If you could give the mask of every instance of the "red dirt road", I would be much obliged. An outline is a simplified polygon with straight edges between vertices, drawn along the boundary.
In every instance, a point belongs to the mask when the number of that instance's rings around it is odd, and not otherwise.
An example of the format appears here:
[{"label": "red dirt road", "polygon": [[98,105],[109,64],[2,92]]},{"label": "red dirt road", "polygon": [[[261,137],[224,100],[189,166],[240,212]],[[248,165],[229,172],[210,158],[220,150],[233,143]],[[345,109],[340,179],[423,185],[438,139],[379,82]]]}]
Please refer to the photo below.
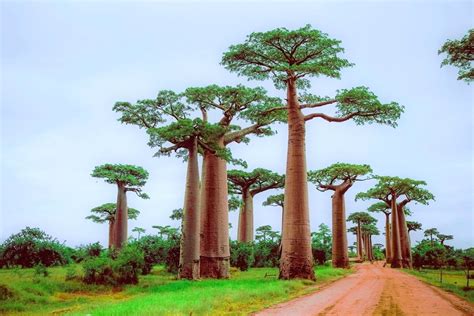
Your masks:
[{"label": "red dirt road", "polygon": [[438,315],[442,316],[459,315],[474,315],[474,305],[467,302],[453,295],[426,284],[412,276],[388,267],[384,268],[379,262],[374,264],[362,264],[357,267],[357,272],[343,279],[337,281],[317,292],[276,306],[258,313],[255,315],[282,315],[286,316],[293,315],[337,315],[346,316],[369,315],[411,315],[415,316],[426,315]]}]

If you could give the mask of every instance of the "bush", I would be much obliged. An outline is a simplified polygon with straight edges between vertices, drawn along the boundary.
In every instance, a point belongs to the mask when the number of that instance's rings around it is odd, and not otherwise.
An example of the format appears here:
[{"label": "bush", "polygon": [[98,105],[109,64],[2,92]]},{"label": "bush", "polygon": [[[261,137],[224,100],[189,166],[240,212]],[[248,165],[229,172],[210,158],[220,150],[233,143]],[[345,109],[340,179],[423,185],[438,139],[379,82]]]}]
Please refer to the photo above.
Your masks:
[{"label": "bush", "polygon": [[71,257],[74,262],[79,263],[83,261],[88,258],[97,257],[101,255],[104,249],[102,247],[99,242],[95,242],[95,243],[88,244],[86,245],[82,245],[73,250]]},{"label": "bush", "polygon": [[257,242],[254,246],[254,256],[255,260],[254,265],[256,267],[277,267],[279,264],[280,250],[280,246],[279,241],[265,240]]},{"label": "bush", "polygon": [[239,268],[242,271],[248,271],[249,267],[253,265],[255,260],[254,255],[254,243],[245,243],[234,241],[231,244],[231,253],[230,262],[231,266]]},{"label": "bush", "polygon": [[324,265],[327,260],[326,254],[327,256],[327,251],[324,249],[320,249],[312,247],[312,251],[314,262],[319,265]]},{"label": "bush", "polygon": [[144,265],[144,253],[135,245],[129,245],[122,249],[115,260],[106,256],[96,257],[92,257],[84,261],[83,265],[84,273],[83,282],[89,284],[117,285],[130,284],[138,284],[138,275],[142,272],[142,268]]},{"label": "bush", "polygon": [[27,227],[18,233],[10,236],[0,247],[0,267],[12,267],[19,266],[25,268],[30,268],[35,266],[41,264],[47,267],[57,265],[64,265],[70,261],[69,254],[70,252],[68,248],[38,228],[33,228]]}]

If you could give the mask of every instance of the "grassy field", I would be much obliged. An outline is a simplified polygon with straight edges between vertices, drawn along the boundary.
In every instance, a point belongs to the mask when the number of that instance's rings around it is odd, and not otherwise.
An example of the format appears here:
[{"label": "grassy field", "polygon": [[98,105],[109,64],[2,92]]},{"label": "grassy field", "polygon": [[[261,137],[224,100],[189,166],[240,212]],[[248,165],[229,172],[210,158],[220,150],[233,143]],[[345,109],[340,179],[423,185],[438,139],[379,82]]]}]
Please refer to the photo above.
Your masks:
[{"label": "grassy field", "polygon": [[474,281],[472,278],[470,281],[470,288],[469,292],[464,289],[466,285],[466,277],[463,270],[443,270],[443,283],[440,283],[440,274],[439,270],[427,269],[422,269],[421,271],[413,270],[404,270],[407,272],[415,276],[428,283],[436,286],[453,293],[471,302],[474,302]]},{"label": "grassy field", "polygon": [[[193,282],[175,279],[174,275],[169,274],[161,267],[155,267],[150,275],[142,276],[138,285],[115,288],[103,286],[85,285],[78,279],[82,272],[81,266],[75,266],[50,268],[48,277],[36,275],[34,269],[18,269],[0,270],[0,314],[36,315],[49,313],[75,315],[184,315],[201,315],[210,313],[214,315],[225,314],[239,315],[262,309],[266,307],[316,290],[319,286],[349,274],[352,270],[335,269],[324,266],[316,268],[317,283],[302,280],[282,281],[277,279],[278,270],[274,268],[255,268],[245,272],[233,270],[231,280],[204,280]],[[75,273],[78,277],[65,281],[67,274],[71,278]]]}]

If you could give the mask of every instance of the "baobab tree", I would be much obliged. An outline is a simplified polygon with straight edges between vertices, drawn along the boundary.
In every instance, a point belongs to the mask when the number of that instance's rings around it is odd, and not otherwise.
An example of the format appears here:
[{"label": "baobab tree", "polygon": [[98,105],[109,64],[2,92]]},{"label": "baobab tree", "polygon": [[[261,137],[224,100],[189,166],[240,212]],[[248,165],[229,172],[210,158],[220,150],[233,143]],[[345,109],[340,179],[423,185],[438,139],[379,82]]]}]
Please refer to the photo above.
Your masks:
[{"label": "baobab tree", "polygon": [[[108,248],[112,249],[114,242],[114,227],[116,212],[116,203],[106,203],[102,205],[91,209],[92,215],[87,216],[86,219],[89,219],[96,223],[103,223],[107,222],[109,224],[108,239]],[[133,208],[128,208],[128,219],[132,219],[132,220],[136,219],[140,212]]]},{"label": "baobab tree", "polygon": [[253,200],[254,196],[268,190],[282,188],[284,185],[284,177],[276,173],[266,169],[258,168],[250,172],[239,170],[229,170],[227,174],[228,178],[229,192],[234,195],[238,194],[242,196],[242,201],[239,215],[237,241],[242,242],[252,242],[254,239],[254,226],[253,221],[254,217],[253,210]]},{"label": "baobab tree", "polygon": [[[351,221],[352,223],[356,224],[356,229],[355,233],[357,237],[357,250],[358,260],[364,260],[368,255],[368,250],[365,243],[364,234],[362,230],[362,225],[369,225],[375,223],[376,219],[366,212],[354,212],[348,216],[347,221]],[[351,232],[353,232],[352,230],[351,228]]]},{"label": "baobab tree", "polygon": [[344,195],[353,185],[357,181],[368,180],[364,177],[373,171],[368,165],[362,165],[342,163],[337,163],[320,170],[308,172],[308,180],[314,184],[318,190],[324,192],[328,190],[333,191],[332,200],[332,263],[333,267],[342,268],[349,268],[349,259],[347,249],[347,238],[346,223],[345,202]]},{"label": "baobab tree", "polygon": [[[382,201],[391,208],[391,234],[392,250],[391,267],[395,268],[405,267],[412,268],[411,250],[405,216],[406,214],[406,205],[413,201],[425,205],[435,198],[429,191],[423,188],[427,182],[405,178],[382,176],[377,176],[378,183],[367,191],[356,194],[356,199],[377,199]],[[400,197],[401,201],[397,201]]]},{"label": "baobab tree", "polygon": [[281,234],[283,234],[283,230],[284,202],[284,194],[278,194],[276,195],[272,195],[268,196],[266,200],[261,204],[264,206],[277,206],[281,207],[282,211],[282,219]]},{"label": "baobab tree", "polygon": [[422,224],[418,222],[414,221],[406,221],[407,228],[408,232],[408,240],[411,247],[411,241],[410,232],[413,231],[421,230],[422,228]]},{"label": "baobab tree", "polygon": [[[161,148],[159,154],[168,153],[175,149],[178,156],[188,156],[188,172],[185,199],[183,233],[184,238],[189,239],[189,243],[185,242],[184,253],[189,254],[187,262],[196,262],[196,253],[199,253],[200,272],[202,277],[225,278],[229,277],[229,239],[228,226],[227,175],[226,169],[227,161],[240,162],[233,158],[226,146],[233,142],[248,142],[247,135],[254,134],[261,136],[270,135],[274,132],[267,126],[279,119],[279,110],[272,110],[281,103],[280,99],[267,97],[265,90],[261,88],[231,87],[212,86],[191,88],[180,94],[170,91],[161,91],[155,100],[140,100],[135,104],[120,102],[115,105],[114,110],[122,113],[121,121],[128,124],[134,124],[147,129],[150,136],[150,145],[160,147],[166,141],[175,144],[167,149]],[[197,157],[198,150],[204,155],[201,188],[199,192]],[[212,124],[208,122],[208,113],[212,110],[217,110],[223,113],[218,123]],[[238,118],[243,122],[248,122],[249,126],[243,128],[231,124],[234,118]],[[171,118],[177,122],[167,128],[158,126],[164,122],[165,118]],[[190,112],[200,110],[202,119],[189,119]],[[196,271],[196,264],[193,264],[193,271]],[[197,243],[200,251],[195,251]],[[199,233],[202,239],[199,244]],[[192,212],[190,205],[196,210]],[[156,136],[161,131],[161,135]]]},{"label": "baobab tree", "polygon": [[137,239],[140,239],[140,236],[143,232],[143,235],[146,231],[146,230],[140,227],[134,227],[132,230],[132,232],[136,232],[137,234]]},{"label": "baobab tree", "polygon": [[446,65],[451,65],[456,67],[459,69],[458,74],[458,80],[463,80],[469,83],[474,79],[474,69],[472,66],[474,59],[474,29],[470,29],[466,35],[462,39],[458,40],[447,40],[438,52],[438,54],[446,53],[447,55],[441,64],[441,68]]},{"label": "baobab tree", "polygon": [[390,263],[391,261],[391,241],[390,234],[391,236],[390,227],[390,218],[391,210],[389,206],[384,202],[377,202],[370,206],[368,209],[369,212],[382,212],[385,216],[385,254],[386,263]]},{"label": "baobab tree", "polygon": [[[203,120],[207,122],[208,110],[217,109],[223,114],[217,124],[220,132],[213,136],[213,150],[204,149],[201,194],[201,276],[212,278],[229,278],[229,259],[230,255],[229,244],[228,209],[227,161],[235,161],[232,157],[222,158],[231,153],[226,146],[235,142],[248,142],[248,136],[252,134],[259,136],[272,135],[273,131],[268,125],[285,119],[280,109],[281,101],[277,98],[267,97],[266,91],[262,88],[248,88],[243,86],[231,87],[221,87],[214,85],[202,88],[187,88],[184,94],[188,103],[195,105],[199,108],[203,116]],[[247,122],[247,126],[242,128],[231,124],[234,119],[238,119],[242,122]]]},{"label": "baobab tree", "polygon": [[437,238],[438,238],[442,246],[443,244],[444,246],[444,242],[447,240],[451,240],[453,239],[453,235],[437,234]]},{"label": "baobab tree", "polygon": [[436,237],[439,233],[437,229],[438,228],[429,228],[424,231],[424,235],[425,237],[429,237],[431,245],[433,245],[433,236],[435,236]]},{"label": "baobab tree", "polygon": [[[265,32],[256,32],[248,36],[244,43],[230,46],[229,50],[223,54],[222,63],[228,70],[255,80],[272,79],[277,89],[286,89],[287,104],[282,108],[287,112],[288,132],[288,147],[286,172],[284,225],[282,241],[282,256],[280,262],[280,279],[300,278],[315,279],[311,249],[305,145],[305,122],[318,118],[331,122],[341,122],[352,120],[357,124],[378,123],[396,126],[396,122],[404,108],[393,102],[384,104],[366,87],[339,90],[334,98],[323,98],[305,93],[299,95],[297,89],[306,89],[310,87],[309,77],[325,76],[332,78],[339,78],[342,69],[352,66],[350,62],[340,56],[344,52],[339,41],[331,38],[326,34],[308,25],[299,29],[291,30],[280,28]],[[320,108],[335,104],[336,115],[330,115],[320,112],[304,114],[303,110],[312,110]]]},{"label": "baobab tree", "polygon": [[120,250],[127,240],[128,230],[127,220],[129,216],[128,214],[127,197],[126,193],[130,191],[136,193],[140,198],[147,199],[149,198],[147,194],[142,192],[142,188],[145,184],[148,177],[148,172],[141,167],[132,165],[122,164],[106,164],[95,167],[91,175],[92,177],[103,178],[105,182],[112,184],[116,184],[118,189],[115,219],[114,221],[113,248]]},{"label": "baobab tree", "polygon": [[366,252],[366,256],[368,260],[372,262],[374,260],[373,251],[372,240],[372,236],[381,234],[377,228],[374,224],[375,222],[368,224],[362,224],[361,226],[362,238]]}]

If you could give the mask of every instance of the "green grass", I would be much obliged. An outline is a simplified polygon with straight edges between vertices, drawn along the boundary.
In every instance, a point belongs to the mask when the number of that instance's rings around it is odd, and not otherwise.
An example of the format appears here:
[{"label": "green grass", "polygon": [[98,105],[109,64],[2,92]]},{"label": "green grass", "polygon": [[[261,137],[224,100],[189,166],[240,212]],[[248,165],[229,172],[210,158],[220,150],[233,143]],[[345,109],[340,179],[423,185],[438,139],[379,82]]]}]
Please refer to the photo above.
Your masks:
[{"label": "green grass", "polygon": [[[78,315],[90,314],[95,315],[189,315],[220,314],[247,314],[316,290],[322,285],[351,273],[352,271],[323,266],[316,269],[317,282],[301,280],[281,281],[277,279],[278,268],[255,268],[245,272],[232,269],[231,280],[205,280],[197,281],[175,280],[175,276],[166,272],[162,267],[155,267],[150,275],[140,277],[140,284],[133,286],[126,286],[122,288],[113,288],[105,286],[85,285],[77,278],[65,282],[67,269],[74,269],[79,276],[83,273],[80,265],[73,265],[68,268],[64,267],[49,268],[49,277],[36,276],[33,269],[0,269],[0,313],[30,315],[46,314],[51,312]],[[2,296],[2,288],[7,289],[8,294]]]},{"label": "green grass", "polygon": [[413,270],[403,270],[408,273],[409,273],[430,284],[441,288],[471,302],[474,302],[474,280],[470,280],[470,290],[465,290],[466,282],[466,277],[464,271],[460,270],[443,270],[443,283],[440,283],[440,271],[432,269],[422,269],[421,271]]}]

